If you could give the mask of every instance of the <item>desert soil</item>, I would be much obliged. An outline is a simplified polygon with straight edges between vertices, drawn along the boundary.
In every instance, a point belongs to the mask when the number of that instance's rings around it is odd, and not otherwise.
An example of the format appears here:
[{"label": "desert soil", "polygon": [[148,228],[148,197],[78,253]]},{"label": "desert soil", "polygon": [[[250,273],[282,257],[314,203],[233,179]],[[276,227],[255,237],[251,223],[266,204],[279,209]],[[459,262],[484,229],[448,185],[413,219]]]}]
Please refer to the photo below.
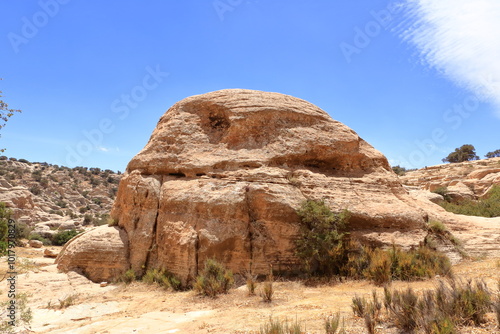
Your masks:
[{"label": "desert soil", "polygon": [[[158,287],[136,282],[129,285],[110,285],[102,287],[75,273],[59,273],[52,259],[44,258],[42,249],[18,248],[18,269],[28,271],[18,276],[17,292],[30,292],[29,305],[33,312],[30,333],[222,333],[258,333],[260,326],[271,317],[301,322],[307,329],[307,333],[323,333],[323,318],[340,310],[348,333],[367,333],[362,320],[354,317],[350,305],[355,294],[369,296],[374,288],[382,297],[382,290],[366,281],[348,281],[313,287],[305,286],[302,282],[277,280],[274,286],[276,291],[272,303],[265,303],[260,296],[249,296],[244,285],[216,299],[211,299],[198,296],[192,291],[182,292],[170,292]],[[466,279],[477,278],[484,279],[492,290],[496,292],[500,269],[500,258],[490,258],[460,263],[453,268],[456,276]],[[410,286],[418,291],[434,287],[440,278],[436,278],[424,281],[408,283],[404,282],[393,282],[393,288],[400,289]],[[489,315],[490,321],[481,328],[462,328],[459,333],[500,333],[495,327],[494,314]],[[72,305],[59,310],[59,303],[69,297],[74,299]],[[384,326],[377,329],[377,333],[397,333],[395,329]],[[5,280],[1,287],[1,301],[7,300]],[[2,260],[0,274],[6,270],[6,263]]]}]

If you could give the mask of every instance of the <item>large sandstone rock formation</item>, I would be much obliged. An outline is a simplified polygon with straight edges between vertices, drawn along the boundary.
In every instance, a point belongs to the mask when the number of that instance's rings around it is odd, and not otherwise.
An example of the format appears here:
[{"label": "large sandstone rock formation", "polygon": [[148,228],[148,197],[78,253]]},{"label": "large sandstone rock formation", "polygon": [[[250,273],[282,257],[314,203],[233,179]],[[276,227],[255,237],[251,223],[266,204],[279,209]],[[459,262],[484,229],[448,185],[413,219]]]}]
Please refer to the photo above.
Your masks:
[{"label": "large sandstone rock formation", "polygon": [[[248,269],[257,274],[268,273],[270,264],[276,270],[287,270],[295,266],[294,243],[298,230],[298,217],[295,211],[305,199],[323,199],[334,210],[348,209],[352,212],[351,227],[358,236],[389,233],[396,231],[412,231],[415,244],[421,241],[422,227],[428,218],[427,213],[418,208],[389,166],[386,158],[345,125],[332,119],[326,112],[304,100],[276,93],[235,89],[219,91],[187,98],[175,104],[161,118],[145,148],[131,160],[121,181],[111,216],[126,233],[128,242],[127,262],[139,276],[149,267],[166,268],[186,281],[193,280],[207,258],[216,257],[237,273]],[[64,262],[75,242],[71,242],[58,260]]]}]

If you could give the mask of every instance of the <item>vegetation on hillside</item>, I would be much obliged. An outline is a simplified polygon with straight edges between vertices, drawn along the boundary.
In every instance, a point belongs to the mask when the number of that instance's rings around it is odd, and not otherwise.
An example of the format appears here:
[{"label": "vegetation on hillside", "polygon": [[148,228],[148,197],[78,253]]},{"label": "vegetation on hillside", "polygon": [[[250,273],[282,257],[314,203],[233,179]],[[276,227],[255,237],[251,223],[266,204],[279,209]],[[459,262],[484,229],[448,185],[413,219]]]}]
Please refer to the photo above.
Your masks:
[{"label": "vegetation on hillside", "polygon": [[474,145],[466,144],[459,147],[461,148],[456,148],[455,151],[450,153],[446,158],[442,159],[443,162],[456,163],[467,161],[475,160],[479,160],[479,156],[476,153]]},{"label": "vegetation on hillside", "polygon": [[500,149],[497,149],[497,150],[490,152],[489,152],[484,156],[489,159],[489,158],[500,157]]},{"label": "vegetation on hillside", "polygon": [[302,204],[301,208],[297,211],[301,224],[301,231],[296,246],[296,254],[302,262],[305,272],[312,276],[343,276],[358,279],[368,279],[380,285],[386,284],[394,280],[403,280],[407,281],[423,279],[439,275],[451,275],[451,264],[446,256],[428,247],[424,246],[405,251],[394,245],[388,249],[372,248],[358,244],[349,238],[348,228],[348,222],[350,215],[348,211],[344,211],[338,214],[332,213],[324,201],[316,201],[308,200]]},{"label": "vegetation on hillside", "polygon": [[438,188],[434,192],[442,195],[444,199],[440,204],[445,210],[458,214],[487,217],[500,217],[500,185],[493,185],[484,198],[477,200],[473,200],[453,201],[448,194],[448,190],[444,187]]},{"label": "vegetation on hillside", "polygon": [[118,189],[118,184],[121,177],[120,172],[116,173],[108,169],[104,170],[98,168],[76,167],[72,168],[40,162],[30,162],[25,159],[17,159],[0,156],[0,177],[13,186],[23,186],[45,203],[44,207],[50,207],[47,213],[71,219],[82,219],[82,225],[100,225],[108,223],[108,214]]}]

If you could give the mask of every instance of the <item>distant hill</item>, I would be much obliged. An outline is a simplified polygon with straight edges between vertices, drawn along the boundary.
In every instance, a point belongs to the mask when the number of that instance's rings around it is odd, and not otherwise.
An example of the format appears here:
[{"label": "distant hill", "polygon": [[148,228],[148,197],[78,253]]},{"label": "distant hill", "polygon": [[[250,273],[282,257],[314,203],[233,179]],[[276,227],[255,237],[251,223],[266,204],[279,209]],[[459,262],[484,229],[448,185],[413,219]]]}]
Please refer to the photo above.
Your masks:
[{"label": "distant hill", "polygon": [[24,159],[7,158],[3,155],[0,159],[0,202],[5,202],[9,208],[13,211],[14,217],[18,222],[33,226],[46,222],[57,227],[57,222],[74,223],[75,226],[98,225],[106,223],[121,177],[121,173],[116,173],[110,170],[103,170],[96,168],[79,167],[71,168],[40,162],[30,162]]}]

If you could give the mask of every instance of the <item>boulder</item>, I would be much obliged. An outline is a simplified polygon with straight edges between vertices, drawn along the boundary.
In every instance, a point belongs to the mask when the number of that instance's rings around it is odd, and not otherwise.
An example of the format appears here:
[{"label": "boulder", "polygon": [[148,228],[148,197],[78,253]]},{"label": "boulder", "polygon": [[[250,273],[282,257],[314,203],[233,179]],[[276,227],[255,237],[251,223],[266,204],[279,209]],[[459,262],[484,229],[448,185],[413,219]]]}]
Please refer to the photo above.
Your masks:
[{"label": "boulder", "polygon": [[[129,242],[127,257],[133,270],[139,275],[149,268],[161,267],[169,270],[186,282],[194,279],[206,259],[214,257],[222,261],[235,272],[250,270],[255,274],[268,274],[270,264],[275,270],[286,271],[296,269],[297,259],[294,254],[295,240],[298,234],[298,217],[295,210],[307,199],[324,200],[335,212],[346,208],[352,212],[350,225],[360,238],[379,230],[385,233],[420,231],[427,219],[427,213],[417,207],[391,169],[386,158],[348,127],[330,117],[326,112],[306,101],[282,94],[236,89],[219,91],[187,98],[175,104],[162,117],[144,149],[131,160],[121,181],[111,216],[126,233]],[[103,261],[94,249],[92,254]]]},{"label": "boulder", "polygon": [[475,195],[473,191],[468,186],[461,182],[457,182],[453,184],[455,185],[450,186],[447,188],[448,192],[447,194],[453,201],[460,202],[466,200],[470,200],[475,199]]},{"label": "boulder", "polygon": [[48,248],[47,248],[45,249],[44,250],[44,257],[52,258],[56,258],[58,256],[59,252],[56,251]]},{"label": "boulder", "polygon": [[128,237],[124,230],[118,227],[111,227],[103,225],[85,233],[80,234],[73,238],[65,245],[56,259],[58,269],[65,272],[70,271],[75,271],[84,275],[94,282],[110,281],[129,269]]},{"label": "boulder", "polygon": [[35,248],[41,248],[43,247],[43,243],[41,241],[37,240],[30,240],[29,242],[29,246]]}]

